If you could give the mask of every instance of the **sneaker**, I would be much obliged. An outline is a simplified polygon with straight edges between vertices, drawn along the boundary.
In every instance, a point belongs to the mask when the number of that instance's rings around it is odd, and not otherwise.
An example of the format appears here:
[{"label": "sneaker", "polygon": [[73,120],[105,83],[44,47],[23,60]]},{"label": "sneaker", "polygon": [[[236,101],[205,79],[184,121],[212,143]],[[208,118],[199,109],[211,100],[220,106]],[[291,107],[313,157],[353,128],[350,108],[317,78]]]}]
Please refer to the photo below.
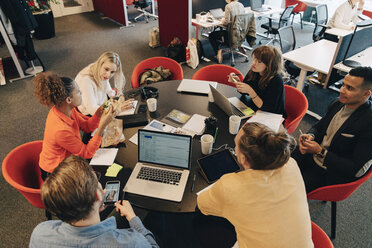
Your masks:
[{"label": "sneaker", "polygon": [[216,57],[219,64],[221,64],[223,59],[222,52],[221,48],[220,50],[217,51],[217,56]]}]

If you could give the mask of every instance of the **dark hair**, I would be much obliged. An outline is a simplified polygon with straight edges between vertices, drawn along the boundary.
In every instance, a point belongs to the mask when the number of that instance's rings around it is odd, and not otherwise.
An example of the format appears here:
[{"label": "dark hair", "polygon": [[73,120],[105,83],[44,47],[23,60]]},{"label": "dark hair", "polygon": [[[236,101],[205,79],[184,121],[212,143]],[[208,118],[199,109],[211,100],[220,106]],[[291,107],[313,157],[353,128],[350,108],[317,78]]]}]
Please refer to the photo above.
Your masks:
[{"label": "dark hair", "polygon": [[63,221],[68,223],[72,223],[86,218],[92,211],[94,203],[96,200],[96,193],[98,186],[98,180],[94,172],[86,160],[77,156],[71,155],[64,160],[47,178],[41,189],[41,197],[46,209]]},{"label": "dark hair", "polygon": [[363,78],[362,88],[366,90],[372,90],[372,68],[370,67],[364,66],[366,67],[360,67],[354,68],[349,71],[349,75]]},{"label": "dark hair", "polygon": [[43,72],[45,73],[40,73],[36,75],[33,81],[35,86],[34,89],[34,94],[39,100],[42,104],[51,107],[55,105],[60,106],[67,97],[71,96],[72,92],[74,88],[73,80],[69,78],[65,77],[58,77],[55,73],[51,72]]},{"label": "dark hair", "polygon": [[295,146],[296,142],[294,138],[290,136],[285,132],[275,132],[263,124],[253,122],[255,123],[246,123],[242,128],[243,134],[238,142],[239,148],[246,158],[252,169],[259,170],[270,170],[282,167],[289,159],[292,151]]},{"label": "dark hair", "polygon": [[[270,81],[274,76],[283,74],[283,61],[281,52],[275,47],[271,46],[262,46],[255,48],[252,52],[252,56],[266,65],[266,68],[263,74],[258,83],[260,89],[264,89]],[[248,73],[248,81],[254,80],[259,77],[259,73],[254,72],[250,69]]]}]

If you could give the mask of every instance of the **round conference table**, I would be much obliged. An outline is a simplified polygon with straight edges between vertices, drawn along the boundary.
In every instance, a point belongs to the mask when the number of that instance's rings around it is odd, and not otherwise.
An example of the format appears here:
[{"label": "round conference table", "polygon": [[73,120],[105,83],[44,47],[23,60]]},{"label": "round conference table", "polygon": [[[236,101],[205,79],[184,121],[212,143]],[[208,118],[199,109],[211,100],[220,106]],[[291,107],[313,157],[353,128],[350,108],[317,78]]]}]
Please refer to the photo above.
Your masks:
[{"label": "round conference table", "polygon": [[[218,119],[217,124],[218,130],[215,143],[212,148],[217,148],[225,144],[232,148],[235,147],[234,142],[235,135],[229,134],[229,124],[228,116],[220,109],[215,104],[208,101],[208,96],[196,94],[180,93],[176,91],[181,81],[182,80],[176,80],[172,81],[167,81],[156,83],[151,85],[159,90],[159,95],[157,103],[157,111],[153,113],[148,113],[149,121],[156,119],[160,121],[170,112],[175,109],[192,115],[196,113],[208,117],[212,115]],[[194,212],[196,206],[197,192],[208,186],[208,184],[199,172],[199,168],[197,164],[197,159],[203,157],[201,151],[200,136],[194,136],[192,143],[191,167],[189,176],[183,197],[180,203],[144,196],[126,193],[124,199],[130,201],[133,205],[144,209],[163,212],[180,213]],[[104,176],[101,181],[103,184],[107,181],[112,180],[121,180],[121,191],[131,172],[138,160],[138,146],[128,140],[142,127],[124,128],[124,134],[126,138],[125,147],[120,147],[115,162],[125,167],[119,173],[117,178],[107,177]],[[218,84],[217,89],[227,97],[235,96],[239,97],[240,95],[234,87],[222,84]],[[142,100],[140,95],[135,98],[139,100],[139,104],[147,104]],[[103,176],[107,167],[98,169]],[[194,182],[193,192],[191,189]],[[195,181],[192,182],[195,174]]]}]

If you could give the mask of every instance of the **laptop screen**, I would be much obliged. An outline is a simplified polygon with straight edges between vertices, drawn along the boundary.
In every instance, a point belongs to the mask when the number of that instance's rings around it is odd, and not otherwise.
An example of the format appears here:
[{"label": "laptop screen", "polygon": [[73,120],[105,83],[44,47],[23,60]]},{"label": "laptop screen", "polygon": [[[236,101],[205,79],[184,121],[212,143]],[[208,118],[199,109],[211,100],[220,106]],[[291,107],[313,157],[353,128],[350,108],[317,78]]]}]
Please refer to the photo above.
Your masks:
[{"label": "laptop screen", "polygon": [[191,154],[191,136],[176,134],[159,132],[147,130],[140,129],[138,132],[138,161],[143,162],[157,164],[166,165],[179,168],[188,169],[190,164]]},{"label": "laptop screen", "polygon": [[262,1],[260,0],[251,0],[251,8],[252,10],[257,9],[262,7]]}]

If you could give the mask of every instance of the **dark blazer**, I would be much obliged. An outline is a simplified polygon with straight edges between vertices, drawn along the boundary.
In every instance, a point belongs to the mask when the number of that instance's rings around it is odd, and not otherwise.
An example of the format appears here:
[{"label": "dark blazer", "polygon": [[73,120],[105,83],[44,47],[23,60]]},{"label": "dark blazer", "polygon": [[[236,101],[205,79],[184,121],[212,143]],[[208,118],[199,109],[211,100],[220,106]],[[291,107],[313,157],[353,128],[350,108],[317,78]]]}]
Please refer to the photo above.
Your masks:
[{"label": "dark blazer", "polygon": [[[343,124],[335,134],[332,140],[324,161],[324,164],[327,168],[327,184],[336,184],[349,182],[355,180],[366,172],[372,163],[372,103],[369,99],[368,101],[355,110],[352,114]],[[316,124],[312,128],[309,132],[314,134],[316,142],[321,143],[326,133],[326,131],[333,117],[344,105],[337,100],[331,104],[325,116]],[[357,173],[363,168],[363,173]]]}]

